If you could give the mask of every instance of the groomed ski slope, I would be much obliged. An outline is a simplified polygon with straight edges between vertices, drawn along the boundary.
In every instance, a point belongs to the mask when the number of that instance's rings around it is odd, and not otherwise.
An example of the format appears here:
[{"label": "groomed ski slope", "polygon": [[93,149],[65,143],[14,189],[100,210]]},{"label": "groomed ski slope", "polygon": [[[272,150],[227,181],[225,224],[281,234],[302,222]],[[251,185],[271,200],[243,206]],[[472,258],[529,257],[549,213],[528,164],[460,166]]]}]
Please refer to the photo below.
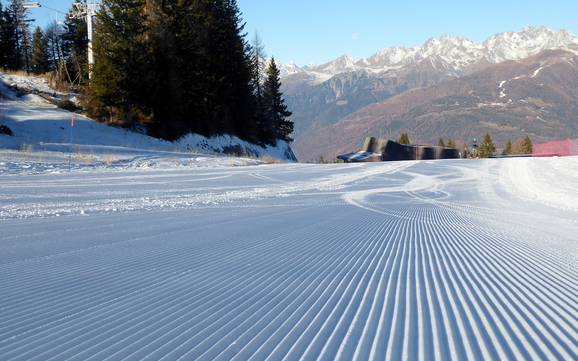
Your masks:
[{"label": "groomed ski slope", "polygon": [[13,173],[0,176],[0,360],[445,360],[578,360],[578,158],[554,158],[341,165],[286,165],[192,169],[183,168],[115,169],[53,174]]}]

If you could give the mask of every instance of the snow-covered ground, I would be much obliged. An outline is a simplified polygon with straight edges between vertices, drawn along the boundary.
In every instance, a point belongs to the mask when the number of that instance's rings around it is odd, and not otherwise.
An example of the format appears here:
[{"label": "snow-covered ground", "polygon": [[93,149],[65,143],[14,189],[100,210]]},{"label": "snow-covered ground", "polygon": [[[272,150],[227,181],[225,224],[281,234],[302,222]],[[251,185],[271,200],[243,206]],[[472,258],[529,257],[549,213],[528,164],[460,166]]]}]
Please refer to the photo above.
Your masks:
[{"label": "snow-covered ground", "polygon": [[196,168],[169,166],[142,168],[105,167],[76,169],[62,173],[30,171],[28,163],[15,160],[0,178],[0,360],[263,360],[367,360],[578,360],[578,158],[526,158],[333,165],[288,164],[264,166]]},{"label": "snow-covered ground", "polygon": [[[261,146],[249,143],[233,136],[224,135],[209,138],[195,134],[189,134],[174,142],[163,141],[137,132],[101,124],[79,114],[74,114],[74,126],[71,130],[73,113],[58,108],[44,98],[68,99],[73,95],[52,91],[43,78],[11,75],[0,73],[0,93],[5,97],[0,112],[0,125],[8,126],[15,136],[0,135],[0,148],[52,151],[61,151],[77,153],[84,153],[88,152],[87,156],[105,153],[107,159],[115,158],[117,152],[138,154],[162,151],[164,158],[171,157],[171,153],[222,154],[240,154],[257,158],[269,158],[281,161],[294,161],[294,155],[288,143],[280,140],[276,146]],[[18,97],[13,88],[30,94]],[[179,154],[177,158],[183,158],[183,154]],[[111,153],[113,147],[117,148]]]},{"label": "snow-covered ground", "polygon": [[76,101],[75,97],[79,94],[74,94],[58,91],[51,88],[47,79],[41,76],[0,73],[0,81],[12,89],[16,90],[21,93],[41,95],[45,96],[50,99],[58,99],[62,100],[66,99]]}]

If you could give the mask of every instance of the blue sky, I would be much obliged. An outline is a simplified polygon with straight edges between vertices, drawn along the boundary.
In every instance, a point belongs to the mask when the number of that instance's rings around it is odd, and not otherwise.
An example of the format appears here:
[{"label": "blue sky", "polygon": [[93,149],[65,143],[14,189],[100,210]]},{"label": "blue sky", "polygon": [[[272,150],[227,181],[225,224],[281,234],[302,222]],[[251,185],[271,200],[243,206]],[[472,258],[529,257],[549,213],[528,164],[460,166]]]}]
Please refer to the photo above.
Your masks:
[{"label": "blue sky", "polygon": [[[444,34],[464,36],[479,42],[496,33],[507,31],[518,31],[527,26],[543,25],[556,29],[566,29],[578,34],[578,0],[481,0],[477,1],[439,0],[266,0],[237,0],[247,23],[246,31],[251,35],[257,30],[266,45],[267,54],[275,56],[282,62],[293,61],[300,65],[322,63],[344,54],[348,54],[356,58],[367,57],[381,48],[393,46],[413,46],[421,44],[429,38]],[[45,8],[31,10],[33,17],[43,24],[52,19],[62,19],[63,15]],[[66,12],[72,0],[40,0],[40,4]]]}]

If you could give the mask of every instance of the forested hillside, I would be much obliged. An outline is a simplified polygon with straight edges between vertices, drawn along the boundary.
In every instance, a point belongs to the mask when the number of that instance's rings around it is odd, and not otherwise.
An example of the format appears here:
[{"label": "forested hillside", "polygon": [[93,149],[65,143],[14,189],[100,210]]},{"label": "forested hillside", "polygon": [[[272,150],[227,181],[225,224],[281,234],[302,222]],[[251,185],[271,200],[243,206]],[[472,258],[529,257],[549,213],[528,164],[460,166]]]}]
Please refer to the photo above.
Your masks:
[{"label": "forested hillside", "polygon": [[160,0],[103,0],[94,20],[94,65],[90,70],[87,59],[88,40],[85,20],[79,12],[84,1],[75,0],[64,24],[52,23],[44,29],[37,27],[32,30],[26,3],[21,0],[12,0],[3,7],[0,1],[0,69],[40,74],[51,73],[51,80],[60,86],[74,86],[85,95],[84,105],[89,115],[102,122],[128,127],[145,125],[151,135],[168,140],[175,140],[191,132],[207,136],[229,134],[260,145],[275,145],[278,140],[291,141],[293,125],[281,92],[280,72],[273,58],[266,59],[258,35],[254,44],[249,44],[242,15],[235,0],[164,1]]},{"label": "forested hillside", "polygon": [[255,49],[246,42],[242,17],[235,0],[207,0],[191,2],[148,0],[104,0],[97,16],[94,48],[96,62],[88,93],[90,113],[100,119],[130,123],[141,122],[150,123],[153,134],[166,139],[175,139],[190,132],[206,135],[233,134],[243,139],[259,143],[274,144],[277,139],[288,140],[293,129],[281,97],[279,73],[273,59],[269,62],[263,92],[256,84],[261,84],[261,73],[254,55]]}]

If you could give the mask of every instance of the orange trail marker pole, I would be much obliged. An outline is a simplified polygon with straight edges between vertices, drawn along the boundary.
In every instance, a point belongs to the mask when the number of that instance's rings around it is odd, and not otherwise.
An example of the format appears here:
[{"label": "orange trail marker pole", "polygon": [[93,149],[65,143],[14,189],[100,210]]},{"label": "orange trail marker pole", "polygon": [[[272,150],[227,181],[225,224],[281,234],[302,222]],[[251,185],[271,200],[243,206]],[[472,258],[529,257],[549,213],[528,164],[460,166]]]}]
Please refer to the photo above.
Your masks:
[{"label": "orange trail marker pole", "polygon": [[75,116],[73,112],[72,115],[70,126],[70,135],[69,142],[70,146],[69,159],[69,172],[71,172],[71,165],[73,146],[72,147],[73,135],[73,131],[75,120]]}]

